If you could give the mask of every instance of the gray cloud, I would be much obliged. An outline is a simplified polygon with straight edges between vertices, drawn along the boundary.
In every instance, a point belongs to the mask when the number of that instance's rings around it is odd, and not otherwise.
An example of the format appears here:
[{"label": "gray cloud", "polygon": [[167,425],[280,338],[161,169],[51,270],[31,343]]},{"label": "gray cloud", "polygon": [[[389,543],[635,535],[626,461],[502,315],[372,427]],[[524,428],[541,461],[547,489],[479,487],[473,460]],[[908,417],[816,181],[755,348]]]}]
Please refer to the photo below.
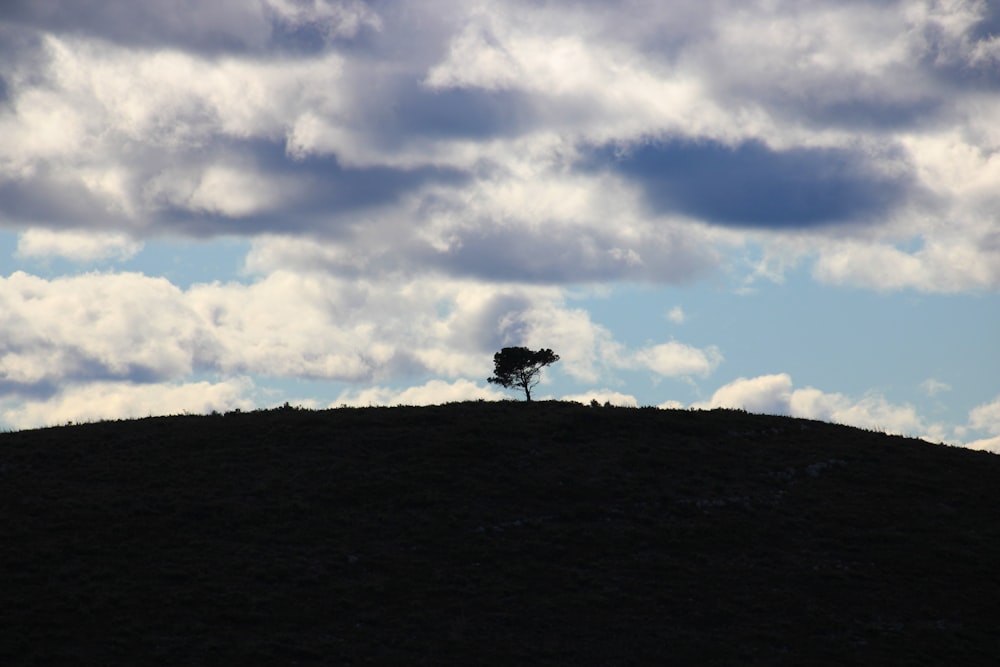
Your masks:
[{"label": "gray cloud", "polygon": [[970,27],[969,34],[969,38],[977,42],[988,41],[1000,35],[1000,7],[995,3],[986,2],[981,4],[977,7],[980,18]]},{"label": "gray cloud", "polygon": [[650,208],[657,213],[678,213],[724,225],[771,228],[807,228],[835,223],[878,218],[904,200],[913,184],[912,177],[880,174],[861,154],[844,149],[795,148],[786,150],[773,150],[758,142],[746,142],[732,148],[710,141],[669,141],[642,145],[622,151],[613,146],[605,146],[587,151],[583,164],[584,169],[610,169],[639,184]]},{"label": "gray cloud", "polygon": [[170,379],[178,375],[140,362],[117,360],[110,365],[108,358],[103,359],[81,346],[62,343],[48,343],[5,350],[4,355],[9,359],[25,359],[50,357],[52,369],[58,369],[53,375],[58,374],[57,380],[51,376],[15,379],[8,379],[0,375],[0,397],[14,396],[36,400],[50,398],[68,386],[93,382],[122,381],[138,384],[153,383]]},{"label": "gray cloud", "polygon": [[102,227],[130,227],[127,219],[108,210],[107,206],[80,183],[53,173],[47,166],[42,166],[27,178],[0,179],[0,220],[25,221],[54,228],[72,228],[98,225]]},{"label": "gray cloud", "polygon": [[491,91],[471,89],[431,90],[414,82],[409,82],[402,89],[393,120],[396,128],[382,128],[405,133],[431,137],[484,139],[513,136],[523,133],[539,121],[532,107],[532,97],[518,91]]},{"label": "gray cloud", "polygon": [[781,5],[748,7],[745,3],[733,3],[728,14],[716,13],[682,50],[682,55],[695,66],[702,82],[713,90],[713,96],[735,108],[759,107],[791,124],[801,124],[819,132],[833,128],[882,133],[919,128],[955,126],[963,95],[998,84],[1000,45],[991,39],[1000,23],[997,8],[989,3],[926,3],[903,0],[854,0],[836,3],[823,0],[796,3],[794,14]]},{"label": "gray cloud", "polygon": [[719,260],[712,249],[668,225],[646,232],[638,243],[622,238],[610,220],[606,229],[574,228],[554,223],[536,231],[525,225],[512,226],[484,221],[477,225],[454,231],[452,248],[445,252],[427,252],[427,261],[436,264],[453,275],[474,277],[487,280],[511,280],[521,282],[553,284],[618,280],[683,283],[702,275]]},{"label": "gray cloud", "polygon": [[[952,111],[952,105],[943,103],[962,99],[965,95],[1000,90],[1000,43],[997,39],[1000,34],[1000,12],[995,3],[982,3],[983,12],[980,20],[970,24],[967,30],[958,33],[944,21],[931,20],[920,26],[913,52],[909,82],[930,95],[938,97],[945,109]],[[924,81],[915,80],[914,73],[924,77]],[[945,121],[956,121],[952,116],[946,116]],[[896,82],[893,86],[900,86],[901,82]]]},{"label": "gray cloud", "polygon": [[[209,149],[174,150],[172,157],[146,150],[129,185],[129,199],[147,205],[138,221],[98,196],[70,171],[43,163],[26,177],[3,178],[0,173],[0,220],[30,221],[56,228],[115,228],[143,236],[177,232],[197,238],[224,235],[249,236],[263,232],[294,233],[309,231],[336,235],[350,214],[372,207],[393,206],[403,196],[430,184],[460,186],[470,175],[456,169],[430,166],[405,168],[387,166],[343,167],[336,155],[288,156],[283,142],[219,140]],[[220,182],[214,203],[208,189],[212,184],[213,169],[220,167],[240,174],[235,183]],[[251,203],[227,205],[224,200],[228,197],[250,197]],[[245,191],[256,183],[266,187],[268,195]],[[167,187],[171,174],[184,174],[180,182]]]},{"label": "gray cloud", "polygon": [[485,353],[499,349],[504,346],[521,344],[527,339],[530,329],[530,324],[525,315],[532,307],[531,299],[525,294],[498,294],[489,299],[473,312],[467,321],[459,324],[459,329],[456,333],[456,340],[476,341],[479,350]]},{"label": "gray cloud", "polygon": [[776,112],[787,117],[797,116],[815,127],[838,127],[873,132],[895,129],[912,129],[945,122],[950,114],[950,108],[946,101],[929,94],[919,98],[907,100],[866,98],[845,96],[834,100],[821,100],[816,98],[796,100],[790,95],[770,101]]},{"label": "gray cloud", "polygon": [[231,0],[218,0],[208,3],[197,0],[146,0],[139,2],[124,0],[52,0],[45,2],[26,0],[9,0],[0,7],[0,22],[40,31],[96,38],[119,44],[143,48],[178,48],[211,54],[259,52],[266,49],[286,50],[305,53],[316,52],[336,41],[353,38],[372,28],[375,16],[368,13],[362,2],[318,2],[314,3]]},{"label": "gray cloud", "polygon": [[295,158],[288,156],[282,142],[240,142],[240,160],[255,171],[261,181],[287,184],[287,190],[274,208],[265,206],[262,211],[241,215],[192,212],[189,205],[176,206],[161,214],[165,227],[172,230],[183,230],[194,236],[235,235],[251,235],[270,232],[291,234],[309,232],[342,237],[345,227],[353,221],[352,215],[370,208],[395,206],[402,197],[431,184],[456,187],[469,180],[469,175],[456,169],[430,166],[402,168],[388,166],[344,167],[335,155],[311,155]]},{"label": "gray cloud", "polygon": [[56,395],[60,389],[60,385],[54,382],[48,381],[38,381],[29,383],[8,381],[0,379],[0,399],[4,398],[13,397],[20,399],[42,401],[49,399]]},{"label": "gray cloud", "polygon": [[133,46],[177,46],[213,52],[245,49],[266,41],[268,30],[254,10],[256,3],[227,0],[205,3],[189,0],[179,2],[130,2],[126,0],[98,0],[35,2],[31,0],[9,0],[0,10],[0,20],[42,31],[91,36]]}]

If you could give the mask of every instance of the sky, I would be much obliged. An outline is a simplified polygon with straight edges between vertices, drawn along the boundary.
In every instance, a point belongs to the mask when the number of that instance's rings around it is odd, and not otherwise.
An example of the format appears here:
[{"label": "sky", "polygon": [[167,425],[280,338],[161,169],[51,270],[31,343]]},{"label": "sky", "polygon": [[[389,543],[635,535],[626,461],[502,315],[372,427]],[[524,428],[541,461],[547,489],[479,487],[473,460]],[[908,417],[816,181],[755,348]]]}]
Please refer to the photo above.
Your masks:
[{"label": "sky", "polygon": [[486,381],[501,346],[551,347],[562,359],[545,370],[534,397],[668,408],[728,407],[831,421],[1000,453],[1000,4],[973,0],[390,1],[330,0],[8,0],[0,5],[0,430],[84,421],[269,407],[422,404],[518,396]]}]

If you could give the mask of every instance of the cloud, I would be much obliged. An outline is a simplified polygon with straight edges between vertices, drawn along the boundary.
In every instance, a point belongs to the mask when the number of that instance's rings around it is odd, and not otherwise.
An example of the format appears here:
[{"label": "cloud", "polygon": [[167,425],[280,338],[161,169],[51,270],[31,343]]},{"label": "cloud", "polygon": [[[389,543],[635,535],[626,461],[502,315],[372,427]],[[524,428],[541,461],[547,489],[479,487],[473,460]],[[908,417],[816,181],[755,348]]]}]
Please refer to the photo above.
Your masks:
[{"label": "cloud", "polygon": [[1000,245],[991,237],[978,240],[952,240],[928,241],[923,248],[911,253],[885,244],[871,244],[849,241],[832,244],[822,251],[814,266],[813,275],[820,281],[836,285],[860,286],[883,291],[914,289],[927,292],[950,293],[971,290],[1000,287]]},{"label": "cloud", "polygon": [[994,216],[996,205],[995,113],[996,12],[985,3],[810,3],[793,12],[760,4],[682,2],[660,7],[636,0],[581,4],[515,2],[486,6],[440,0],[415,6],[325,0],[198,3],[90,1],[85,8],[59,1],[6,3],[0,13],[6,47],[1,61],[0,225],[125,233],[138,240],[155,236],[269,235],[331,240],[341,255],[366,258],[368,270],[388,265],[471,278],[555,284],[619,280],[679,284],[718,272],[728,251],[752,243],[774,258],[794,235],[797,256],[815,258],[817,279],[836,284],[935,291],[997,288]]},{"label": "cloud", "polygon": [[609,403],[614,406],[627,407],[638,407],[638,401],[634,396],[607,389],[591,390],[584,393],[565,395],[560,398],[560,400],[581,403],[585,405],[590,405],[594,400],[603,405]]},{"label": "cloud", "polygon": [[692,407],[704,409],[717,407],[743,409],[752,412],[783,415],[831,422],[884,431],[888,433],[916,436],[931,434],[939,441],[940,429],[935,425],[927,425],[912,405],[894,405],[878,394],[870,394],[858,399],[838,393],[827,393],[812,387],[797,389],[793,387],[792,378],[787,374],[782,373],[749,378],[739,378],[718,389],[709,401],[697,403]]},{"label": "cloud", "polygon": [[349,113],[346,99],[336,93],[344,68],[343,59],[331,53],[302,61],[280,57],[276,61],[212,60],[181,52],[133,53],[121,48],[50,37],[45,40],[46,66],[37,75],[52,81],[47,88],[27,88],[18,95],[14,114],[0,118],[0,127],[17,139],[0,148],[0,219],[61,227],[91,226],[98,221],[134,233],[169,231],[201,236],[228,233],[250,234],[269,227],[285,230],[327,226],[332,213],[393,204],[401,194],[428,182],[457,183],[460,174],[425,164],[398,168],[387,164],[348,165],[331,151],[307,151],[300,130],[320,107],[328,113]]},{"label": "cloud", "polygon": [[920,384],[921,389],[929,396],[934,396],[941,393],[952,391],[952,386],[948,384],[932,378],[929,378]]},{"label": "cloud", "polygon": [[109,233],[59,232],[43,229],[29,229],[18,236],[17,255],[21,257],[36,258],[62,257],[78,263],[89,263],[113,259],[121,261],[131,258],[141,250],[142,244],[133,240],[124,234]]},{"label": "cloud", "polygon": [[686,320],[687,317],[683,309],[679,306],[675,306],[666,315],[667,319],[675,324],[683,324]]},{"label": "cloud", "polygon": [[80,381],[118,381],[151,382],[177,378],[191,373],[200,366],[209,365],[219,346],[198,315],[184,305],[181,291],[162,278],[151,278],[137,274],[89,274],[48,281],[19,271],[6,278],[0,278],[0,299],[5,313],[0,330],[0,393],[23,392]]},{"label": "cloud", "polygon": [[633,355],[634,363],[659,375],[667,377],[690,376],[695,375],[706,376],[713,372],[723,360],[721,352],[715,347],[700,349],[674,341],[642,348]]},{"label": "cloud", "polygon": [[885,173],[870,156],[843,148],[795,148],[775,150],[755,140],[729,146],[713,141],[688,141],[646,142],[635,146],[601,146],[585,155],[584,164],[586,169],[608,169],[640,185],[647,205],[656,214],[676,213],[725,225],[773,228],[806,228],[830,224],[878,219],[904,200],[913,180],[904,173]]},{"label": "cloud", "polygon": [[882,395],[870,394],[858,399],[839,394],[828,394],[813,388],[806,388],[793,392],[791,406],[792,415],[840,423],[897,434],[919,437],[934,433],[931,438],[940,440],[936,434],[940,431],[925,423],[911,404],[898,405],[888,402]]},{"label": "cloud", "polygon": [[700,408],[717,408],[715,407],[742,409],[752,412],[790,415],[792,384],[791,377],[785,373],[748,378],[740,378],[718,389],[709,401],[694,405]]},{"label": "cloud", "polygon": [[0,21],[27,26],[41,31],[82,35],[140,48],[169,47],[191,49],[207,53],[259,51],[268,46],[292,45],[288,40],[296,33],[300,42],[317,41],[321,44],[333,40],[353,37],[363,30],[378,30],[381,24],[378,16],[364,3],[354,0],[343,2],[325,0],[303,3],[286,0],[263,0],[259,2],[243,2],[239,0],[218,0],[210,5],[190,0],[173,1],[149,0],[139,3],[117,0],[81,3],[64,0],[40,3],[23,0],[5,2],[0,15]]},{"label": "cloud", "polygon": [[702,374],[711,369],[716,354],[674,342],[649,349],[635,357],[581,309],[568,308],[559,289],[445,280],[409,280],[396,276],[382,281],[339,278],[325,273],[273,270],[255,282],[195,284],[183,291],[165,279],[134,273],[94,273],[48,280],[19,271],[0,281],[0,299],[5,315],[0,325],[0,392],[11,394],[52,394],[58,386],[98,381],[128,381],[138,383],[174,382],[194,373],[312,378],[348,382],[412,381],[428,374],[444,378],[487,377],[490,355],[505,344],[555,348],[562,355],[559,372],[591,381],[641,362],[660,374]]},{"label": "cloud", "polygon": [[212,411],[224,412],[236,409],[249,409],[255,407],[253,382],[247,378],[231,378],[218,382],[199,382],[136,384],[127,382],[94,382],[84,386],[68,387],[43,400],[16,401],[0,399],[0,423],[15,429],[28,429],[74,422],[85,422],[113,418],[121,419],[184,413],[206,414]]},{"label": "cloud", "polygon": [[[47,279],[19,272],[0,280],[0,303],[5,315],[0,324],[0,395],[37,401],[59,395],[66,387],[84,387],[91,383],[126,383],[149,386],[180,382],[193,375],[220,374],[226,377],[304,378],[373,386],[419,382],[435,377],[451,383],[490,375],[490,355],[505,345],[555,348],[562,360],[542,378],[548,384],[552,373],[586,383],[616,380],[618,372],[642,370],[658,377],[708,376],[721,362],[721,353],[712,346],[704,349],[675,341],[632,349],[617,341],[609,330],[592,321],[587,311],[569,306],[559,288],[392,276],[382,280],[339,277],[306,268],[299,272],[275,268],[250,283],[196,283],[183,290],[166,280],[129,272],[96,273]],[[357,400],[388,400],[390,390],[375,390]],[[446,396],[442,386],[431,383],[424,390]],[[472,397],[468,384],[452,384]],[[109,404],[108,417],[117,416]]]},{"label": "cloud", "polygon": [[448,247],[441,252],[424,254],[430,264],[437,264],[452,274],[497,279],[509,279],[540,283],[565,283],[628,279],[655,279],[667,282],[686,282],[705,272],[718,261],[711,251],[698,245],[696,233],[685,233],[681,229],[644,230],[638,234],[628,228],[603,228],[586,224],[565,225],[555,222],[546,226],[547,233],[543,235],[531,230],[529,224],[483,225],[456,229],[450,235]]},{"label": "cloud", "polygon": [[329,407],[349,406],[354,407],[408,405],[422,406],[474,400],[500,400],[508,398],[507,394],[487,386],[481,386],[465,379],[459,379],[450,383],[439,380],[432,380],[422,385],[403,389],[395,389],[383,387],[373,387],[361,390],[343,392]]},{"label": "cloud", "polygon": [[781,8],[743,5],[727,15],[710,42],[703,46],[700,54],[713,88],[736,104],[756,101],[790,122],[868,130],[886,126],[908,125],[940,112],[933,82],[928,81],[914,64],[919,61],[924,49],[918,35],[930,17],[920,15],[920,2],[814,2],[803,12],[787,12]]},{"label": "cloud", "polygon": [[[501,117],[495,126],[465,127],[512,108],[512,100],[470,90],[431,90],[400,84],[398,101],[360,98],[338,93],[363,73],[335,52],[301,60],[278,56],[271,62],[173,52],[133,53],[124,48],[59,37],[45,39],[47,90],[24,89],[18,97],[17,112],[2,121],[17,140],[4,146],[8,175],[0,171],[0,217],[12,224],[45,224],[55,228],[87,227],[97,223],[136,235],[169,233],[203,237],[223,234],[296,233],[323,237],[348,246],[347,254],[371,256],[370,269],[383,259],[419,270],[438,268],[457,275],[548,282],[630,278],[684,282],[717,265],[720,256],[701,230],[679,226],[651,226],[629,210],[628,194],[595,179],[564,174],[559,162],[552,163],[553,140],[508,137],[515,145],[504,147],[508,132]],[[384,111],[401,105],[408,113],[387,118]]]},{"label": "cloud", "polygon": [[[214,338],[224,343],[215,362],[225,372],[257,373],[282,377],[309,377],[354,382],[376,382],[388,379],[415,379],[425,374],[449,377],[488,375],[489,356],[503,344],[560,345],[565,320],[576,320],[583,335],[592,324],[566,309],[557,291],[441,280],[408,280],[398,276],[381,281],[338,278],[321,273],[301,274],[275,270],[251,285],[195,285],[189,292],[190,306],[208,322]],[[562,354],[566,364],[585,364],[595,352],[584,343]]]},{"label": "cloud", "polygon": [[970,449],[988,451],[993,453],[1000,454],[1000,436],[997,436],[970,442],[963,446]]},{"label": "cloud", "polygon": [[1000,397],[991,402],[979,405],[970,411],[969,416],[969,423],[972,428],[985,430],[993,435],[1000,435]]}]

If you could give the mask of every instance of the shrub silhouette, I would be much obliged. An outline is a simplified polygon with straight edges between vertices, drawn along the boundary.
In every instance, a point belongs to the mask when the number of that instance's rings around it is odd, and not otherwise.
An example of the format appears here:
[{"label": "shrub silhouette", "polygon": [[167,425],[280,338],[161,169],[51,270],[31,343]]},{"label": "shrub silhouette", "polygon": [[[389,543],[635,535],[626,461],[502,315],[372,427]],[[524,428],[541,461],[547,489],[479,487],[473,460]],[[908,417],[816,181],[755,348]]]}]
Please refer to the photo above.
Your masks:
[{"label": "shrub silhouette", "polygon": [[506,347],[494,355],[495,370],[493,376],[488,378],[488,382],[501,385],[506,388],[519,387],[525,392],[526,401],[531,402],[531,390],[538,382],[542,368],[558,361],[560,357],[550,349],[543,349],[536,351],[523,347]]}]

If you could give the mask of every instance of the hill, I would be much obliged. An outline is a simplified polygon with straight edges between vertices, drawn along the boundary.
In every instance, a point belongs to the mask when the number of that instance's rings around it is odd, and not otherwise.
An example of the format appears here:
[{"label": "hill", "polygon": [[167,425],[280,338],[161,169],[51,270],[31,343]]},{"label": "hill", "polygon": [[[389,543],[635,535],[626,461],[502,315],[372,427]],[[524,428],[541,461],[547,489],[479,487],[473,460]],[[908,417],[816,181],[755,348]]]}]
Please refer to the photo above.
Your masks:
[{"label": "hill", "polygon": [[587,407],[571,403],[502,403],[315,411],[292,409],[109,422],[0,434],[0,572],[0,663],[7,665],[123,664],[729,665],[993,665],[1000,654],[1000,457],[818,422],[721,410],[706,412]]}]

